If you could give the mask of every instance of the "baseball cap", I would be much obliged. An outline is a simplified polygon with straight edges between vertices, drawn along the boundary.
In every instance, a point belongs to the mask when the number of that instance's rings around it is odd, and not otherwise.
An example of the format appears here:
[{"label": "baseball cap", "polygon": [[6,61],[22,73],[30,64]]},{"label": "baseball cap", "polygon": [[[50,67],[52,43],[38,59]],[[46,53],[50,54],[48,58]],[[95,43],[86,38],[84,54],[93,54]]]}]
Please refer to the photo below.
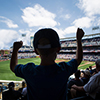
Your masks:
[{"label": "baseball cap", "polygon": [[[54,48],[62,46],[60,44],[60,40],[58,35],[56,31],[50,28],[43,28],[45,29],[41,29],[36,32],[34,36],[33,44],[34,48],[38,48],[42,49],[47,48]],[[44,45],[39,44],[39,40],[41,39],[44,39],[44,42],[46,42],[45,39],[46,39],[50,42]]]},{"label": "baseball cap", "polygon": [[85,70],[84,72],[83,70],[83,73],[89,76],[90,76],[90,71],[89,70]]}]

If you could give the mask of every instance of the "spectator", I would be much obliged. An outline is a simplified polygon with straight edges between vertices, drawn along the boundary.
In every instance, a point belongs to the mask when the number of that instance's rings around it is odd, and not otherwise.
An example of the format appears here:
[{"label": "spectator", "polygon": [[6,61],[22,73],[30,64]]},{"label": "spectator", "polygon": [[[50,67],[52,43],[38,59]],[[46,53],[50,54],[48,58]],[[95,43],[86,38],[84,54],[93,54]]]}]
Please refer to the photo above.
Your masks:
[{"label": "spectator", "polygon": [[68,86],[68,99],[74,98],[71,96],[71,92],[70,91],[73,84],[74,86],[74,84],[78,86],[83,86],[83,81],[80,80],[79,77],[80,79],[80,74],[81,74],[80,70],[77,70],[74,75],[76,77],[74,78],[69,80],[69,82],[67,82]]},{"label": "spectator", "polygon": [[9,90],[3,92],[2,95],[2,100],[17,100],[21,97],[21,93],[18,91],[14,90],[15,85],[14,82],[10,82],[8,85]]},{"label": "spectator", "polygon": [[96,69],[98,73],[94,75],[90,78],[89,82],[83,86],[79,86],[73,85],[72,88],[80,92],[81,91],[85,91],[83,92],[89,93],[89,96],[94,99],[96,98],[96,93],[99,92],[100,92],[100,59],[99,59],[95,62],[96,66]]},{"label": "spectator", "polygon": [[84,76],[80,79],[83,81],[83,85],[85,85],[89,80],[91,75],[90,74],[89,70],[84,70],[86,71],[82,71],[83,75]]},{"label": "spectator", "polygon": [[74,86],[74,84],[78,86],[83,86],[83,82],[79,79],[80,77],[80,72],[81,74],[80,70],[77,70],[74,75],[75,75],[75,78],[70,80],[68,83],[68,87],[70,90],[73,84]]},{"label": "spectator", "polygon": [[89,68],[86,68],[86,70],[89,70]]},{"label": "spectator", "polygon": [[92,66],[89,66],[89,70],[91,75],[92,75],[94,71],[92,70]]},{"label": "spectator", "polygon": [[83,52],[82,47],[81,40],[84,34],[83,30],[78,28],[76,36],[77,40],[77,46],[76,59],[72,59],[72,60],[66,63],[67,62],[62,62],[58,64],[55,63],[56,56],[60,49],[61,48],[60,43],[59,37],[57,33],[52,29],[46,28],[48,29],[42,29],[36,32],[34,36],[34,40],[33,42],[34,48],[36,53],[40,55],[41,61],[40,65],[36,65],[33,63],[29,63],[25,65],[20,64],[16,63],[18,62],[17,54],[18,56],[18,51],[22,46],[22,41],[18,42],[15,42],[13,45],[13,51],[11,59],[10,66],[11,70],[17,75],[15,76],[21,77],[25,79],[27,84],[27,92],[28,100],[66,100],[67,98],[66,93],[67,95],[67,88],[66,84],[69,76],[74,73],[76,72],[78,66],[81,62],[83,57]]},{"label": "spectator", "polygon": [[21,93],[22,93],[23,89],[24,87],[25,89],[25,83],[26,85],[25,81],[22,81],[22,87],[17,90]]}]

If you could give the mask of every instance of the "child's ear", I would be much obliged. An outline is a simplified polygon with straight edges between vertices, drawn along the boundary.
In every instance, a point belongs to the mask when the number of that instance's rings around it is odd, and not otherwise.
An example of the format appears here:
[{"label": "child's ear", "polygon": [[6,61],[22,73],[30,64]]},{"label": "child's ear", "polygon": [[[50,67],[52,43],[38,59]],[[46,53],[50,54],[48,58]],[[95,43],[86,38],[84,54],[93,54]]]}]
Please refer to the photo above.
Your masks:
[{"label": "child's ear", "polygon": [[57,52],[58,54],[61,49],[61,47],[60,47],[58,49],[57,47]]},{"label": "child's ear", "polygon": [[38,56],[39,54],[35,48],[35,52]]}]

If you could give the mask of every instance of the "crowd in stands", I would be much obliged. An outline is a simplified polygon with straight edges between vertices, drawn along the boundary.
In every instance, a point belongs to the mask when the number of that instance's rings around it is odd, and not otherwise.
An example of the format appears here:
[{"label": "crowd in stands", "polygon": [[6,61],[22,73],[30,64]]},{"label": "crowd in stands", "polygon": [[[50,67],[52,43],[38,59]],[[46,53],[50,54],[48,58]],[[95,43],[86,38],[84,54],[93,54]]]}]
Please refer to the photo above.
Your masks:
[{"label": "crowd in stands", "polygon": [[[37,56],[36,53],[18,53],[18,59],[31,58],[33,58]],[[3,61],[10,60],[11,56],[10,58],[11,55],[8,56],[10,57],[6,57],[0,56],[0,61]]]},{"label": "crowd in stands", "polygon": [[[82,46],[95,46],[100,45],[100,37],[93,37],[95,38],[91,38],[83,39],[82,42]],[[61,41],[61,47],[76,47],[77,46],[75,38],[74,40],[65,40],[67,41],[63,40],[65,41]]]},{"label": "crowd in stands", "polygon": [[18,53],[18,59],[27,58],[32,58],[36,57],[36,53]]},{"label": "crowd in stands", "polygon": [[[75,98],[75,100],[94,100],[99,100],[100,98],[99,99],[95,99],[97,98],[91,96],[90,94],[89,96],[89,93],[96,96],[96,93],[98,93],[98,91],[96,91],[96,88],[92,87],[88,87],[91,88],[91,93],[90,91],[86,92],[87,91],[83,92],[85,91],[81,91],[77,89],[75,90],[74,86],[75,88],[75,86],[80,87],[82,87],[86,85],[87,87],[87,83],[88,84],[92,86],[91,84],[93,84],[94,85],[90,80],[92,77],[96,76],[97,72],[98,73],[95,68],[94,70],[91,65],[90,67],[89,65],[89,68],[87,68],[83,71],[78,70],[74,73],[74,77],[70,77],[67,83],[68,87],[68,95],[67,93],[69,100],[73,99],[71,100],[74,100],[73,98]],[[76,97],[83,97],[81,96],[86,96],[84,98],[80,98],[80,99]],[[97,80],[96,81],[94,77],[95,83]],[[99,88],[98,85],[97,88]],[[96,83],[95,86],[96,85],[97,85]],[[99,82],[98,84],[99,85]],[[93,88],[93,91],[92,89]]]},{"label": "crowd in stands", "polygon": [[[92,55],[88,54],[85,54],[87,55],[83,55],[83,60],[86,61],[97,61],[95,60],[100,59],[100,55],[98,54],[99,55],[90,54]],[[57,57],[59,59],[65,59],[69,60],[73,58],[76,58],[76,54],[58,54]]]},{"label": "crowd in stands", "polygon": [[0,61],[4,61],[9,60],[9,57],[1,57],[0,55]]},{"label": "crowd in stands", "polygon": [[[18,57],[19,59],[24,58],[30,58],[38,56],[37,55],[31,51],[34,51],[34,48],[33,47],[24,45],[25,46],[22,46],[19,50]],[[100,58],[100,55],[95,56],[93,55],[88,54],[89,53],[99,53],[100,52],[100,48],[98,47],[94,47],[90,48],[83,48],[83,53],[86,53],[89,55],[84,55],[83,60],[91,61],[95,61],[95,60]],[[100,45],[100,37],[93,37],[95,38],[91,38],[83,39],[82,41],[82,45],[85,46],[91,46]],[[67,40],[65,41],[61,41],[61,47],[76,47],[77,43],[76,45],[76,40]],[[62,54],[59,55],[58,53],[58,58],[62,58],[67,59],[75,58],[75,54],[66,54],[68,55],[64,54],[60,55]],[[70,52],[74,52],[72,53],[76,52],[76,48],[63,48],[59,51],[62,52],[66,52],[64,53],[68,52],[66,53]],[[6,60],[9,60],[10,58],[10,56],[6,57],[0,56],[0,60],[4,60],[2,61]],[[13,47],[10,47],[10,50],[12,54],[12,51]]]},{"label": "crowd in stands", "polygon": [[15,83],[13,82],[8,83],[8,87],[6,89],[2,89],[1,94],[2,92],[2,100],[27,100],[27,86],[25,81],[22,81],[22,87],[19,87],[16,91],[15,88]]},{"label": "crowd in stands", "polygon": [[[94,52],[93,53],[97,52],[95,53],[100,52],[100,47],[93,47],[91,48],[83,48],[83,53],[87,53],[85,52],[90,53]],[[72,53],[76,52],[76,48],[64,48],[59,51],[61,52],[66,52],[64,53],[69,52],[74,52]]]},{"label": "crowd in stands", "polygon": [[[94,55],[96,54],[83,54],[83,60],[86,61],[97,61],[95,60],[100,59],[100,54]],[[37,56],[37,54],[35,53],[18,53],[18,59],[31,58],[33,58]],[[76,55],[74,54],[63,54],[59,53],[61,54],[57,54],[57,58],[60,59],[68,59],[69,60],[73,58],[76,58]],[[9,60],[11,58],[9,57],[0,57],[1,62],[2,61]],[[76,51],[76,50],[75,49],[75,51]]]},{"label": "crowd in stands", "polygon": [[[34,48],[31,46],[29,46],[23,45],[19,50],[18,52],[29,52],[34,51]],[[10,51],[12,54],[13,47],[10,47]]]}]

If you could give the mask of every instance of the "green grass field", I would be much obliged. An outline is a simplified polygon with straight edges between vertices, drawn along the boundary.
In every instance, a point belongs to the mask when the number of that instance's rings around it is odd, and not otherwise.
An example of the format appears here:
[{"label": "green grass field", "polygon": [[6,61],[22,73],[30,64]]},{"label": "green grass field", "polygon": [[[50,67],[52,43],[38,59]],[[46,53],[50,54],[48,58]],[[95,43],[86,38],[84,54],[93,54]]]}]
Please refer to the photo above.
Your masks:
[{"label": "green grass field", "polygon": [[[9,61],[4,61],[0,62],[0,80],[10,80],[19,81],[23,79],[20,78],[15,76],[15,75],[10,69],[10,61],[8,60]],[[26,59],[19,59],[18,62],[20,64],[25,64],[31,62],[33,62],[38,65],[40,64],[40,58],[30,58]],[[89,62],[85,61],[82,61],[81,66],[80,65],[79,69],[85,69],[89,67],[90,65],[93,66],[95,65],[94,61],[91,65],[91,63],[87,64]],[[58,59],[56,60],[60,60],[62,59]],[[86,62],[86,66],[85,64]],[[67,63],[67,60],[66,61]],[[82,67],[82,65],[83,65],[83,66]]]}]

